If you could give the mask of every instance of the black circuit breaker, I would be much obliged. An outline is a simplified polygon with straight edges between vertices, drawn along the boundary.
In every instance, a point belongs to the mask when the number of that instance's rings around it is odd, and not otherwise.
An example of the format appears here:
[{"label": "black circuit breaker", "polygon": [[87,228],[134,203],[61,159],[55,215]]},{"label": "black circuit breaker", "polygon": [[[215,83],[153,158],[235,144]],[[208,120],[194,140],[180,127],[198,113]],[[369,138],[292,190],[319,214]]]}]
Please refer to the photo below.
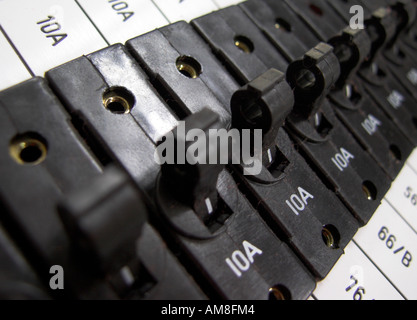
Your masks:
[{"label": "black circuit breaker", "polygon": [[[371,45],[371,49],[369,55],[363,63],[359,71],[359,75],[363,78],[365,88],[375,101],[394,122],[407,138],[414,145],[416,144],[417,130],[415,119],[416,117],[415,100],[411,94],[401,84],[390,71],[388,65],[393,63],[385,58],[383,53],[390,52],[397,49],[386,49],[386,47],[392,48],[392,44],[398,36],[399,33],[408,27],[395,19],[395,11],[386,7],[379,5],[380,1],[373,3],[367,1],[363,3],[363,7],[369,9],[365,12],[367,19],[365,22],[367,28],[365,29],[370,39]],[[293,9],[305,22],[321,41],[328,41],[336,34],[342,31],[346,24],[346,20],[338,17],[332,7],[327,1],[321,0],[316,0],[311,3],[307,1],[286,1]],[[323,21],[333,21],[323,28]],[[406,61],[401,61],[401,64],[406,64]],[[412,3],[412,1],[405,1],[405,3]]]},{"label": "black circuit breaker", "polygon": [[[366,224],[378,206],[380,201],[390,186],[390,180],[378,165],[370,156],[356,141],[335,115],[327,99],[328,94],[340,76],[340,64],[331,46],[321,43],[309,51],[306,57],[301,60],[294,61],[288,68],[283,67],[287,72],[287,80],[294,89],[295,99],[294,109],[287,120],[287,126],[291,134],[306,156],[324,180],[341,198],[348,206],[361,224]],[[262,60],[262,52],[269,51],[271,56],[280,57],[277,51],[270,43],[264,43],[251,53],[240,50],[239,46],[227,45],[233,42],[232,34],[240,31],[249,41],[249,34],[255,27],[239,7],[231,7],[220,12],[211,14],[197,19],[191,22],[210,43],[214,51],[219,53],[219,57],[226,57],[223,62],[229,65],[231,69],[242,69],[242,81],[251,81],[251,74],[264,72],[271,67],[280,68],[282,58]],[[259,60],[263,62],[255,70],[253,60]],[[230,30],[228,39],[224,37],[224,27]],[[229,23],[221,28],[215,28],[221,25],[221,21]],[[232,21],[240,23],[234,25]]]},{"label": "black circuit breaker", "polygon": [[[370,40],[367,32],[363,30],[355,30],[346,27],[342,32],[333,35],[329,42],[335,48],[335,52],[339,59],[341,71],[340,76],[330,94],[329,99],[337,116],[361,144],[381,166],[391,179],[395,178],[411,151],[413,146],[397,127],[366,93],[363,85],[357,77],[356,72],[370,52]],[[291,61],[303,55],[306,51],[305,42],[311,43],[315,46],[319,40],[307,26],[302,24],[284,2],[268,1],[247,1],[240,6],[245,12],[267,36],[276,48]],[[353,4],[346,5],[341,2],[330,2],[341,12],[345,13],[346,19],[351,19],[349,9]],[[282,24],[287,24],[291,26],[290,30],[283,29]],[[270,12],[268,19],[263,18],[265,12]],[[274,18],[279,15],[285,18]],[[371,16],[369,15],[365,13],[365,17]]]},{"label": "black circuit breaker", "polygon": [[[160,127],[154,126],[150,130],[140,123],[152,123],[152,113],[143,114],[134,122],[138,114],[132,111],[141,107],[142,97],[132,83],[126,83],[123,77],[113,75],[118,73],[130,77],[140,74],[142,84],[151,90],[148,78],[125,52],[125,59],[131,63],[121,63],[117,57],[123,54],[123,48],[115,46],[69,63],[48,72],[47,77],[59,96],[64,101],[71,115],[75,114],[82,118],[89,132],[95,132],[95,139],[106,141],[105,149],[112,149],[111,157],[133,175],[138,186],[145,190],[157,207],[163,223],[167,224],[163,230],[177,245],[174,249],[185,264],[193,266],[190,272],[198,278],[204,287],[211,288],[214,296],[230,299],[267,299],[271,289],[288,297],[304,300],[314,289],[313,278],[286,245],[279,240],[265,224],[259,215],[244,199],[228,173],[222,173],[222,166],[204,165],[201,173],[195,172],[199,166],[194,166],[189,172],[179,167],[170,174],[163,170],[161,178],[155,179],[153,187],[148,187],[140,178],[149,179],[148,167],[159,169],[154,159],[158,138],[166,133],[163,128],[169,127],[171,123],[159,118]],[[170,59],[171,67],[165,68],[164,72],[172,71],[167,78],[158,74],[160,83],[172,83],[177,86],[179,81],[169,81],[169,77],[185,81],[195,81],[196,92],[202,93],[198,97],[182,96],[183,102],[179,99],[173,101],[179,108],[166,107],[154,92],[155,109],[163,106],[179,120],[179,113],[190,114],[198,118],[185,117],[190,128],[205,130],[230,127],[230,113],[215,97],[202,80],[189,78],[177,69],[177,59],[183,55],[177,53]],[[109,92],[113,92],[123,86],[132,96],[131,113],[116,114],[104,106],[102,99]],[[114,55],[111,75],[106,74],[104,66],[97,68],[93,58],[117,49],[120,53]],[[91,89],[74,95],[76,88],[72,83],[87,82]],[[112,130],[120,132],[111,138],[101,138],[112,133],[102,119],[112,122]],[[179,95],[171,88],[162,89],[162,96],[168,91],[173,98]],[[136,131],[136,136],[122,135],[125,128]],[[122,144],[131,144],[128,150],[117,146],[116,139]],[[138,166],[128,158],[133,156],[144,165]],[[211,112],[204,111],[206,106],[214,107]],[[148,138],[158,130],[153,141]],[[288,275],[284,270],[295,270]],[[144,144],[153,150],[144,150]],[[114,96],[123,99],[122,93]],[[153,44],[161,46],[157,41],[153,40]],[[187,87],[181,86],[184,93]],[[71,70],[78,70],[77,75]],[[117,78],[110,82],[110,77]]]},{"label": "black circuit breaker", "polygon": [[[358,229],[367,223],[417,143],[417,77],[415,4],[412,0],[344,1],[322,0],[249,0],[188,22],[181,21],[79,58],[48,71],[44,78],[35,78],[0,93],[0,201],[0,298],[53,299],[268,299],[272,300],[305,299],[311,295],[317,282],[327,276]],[[208,138],[214,130],[248,137],[254,144],[260,136],[263,143],[238,156],[231,152],[236,144],[228,143],[226,157],[221,157],[222,148]],[[170,158],[159,149],[172,137],[174,155],[195,156],[194,150],[204,150],[200,163],[182,163],[178,157],[163,164],[157,160]],[[362,5],[365,15],[364,30],[349,27],[351,5]],[[50,268],[65,269],[64,290],[52,290]],[[183,138],[198,130],[198,139]]]},{"label": "black circuit breaker", "polygon": [[[87,57],[81,57],[46,73],[46,77],[59,98],[63,101],[81,135],[91,144],[91,148],[100,154],[105,164],[115,162],[126,170],[135,180],[139,181],[142,188],[146,190],[152,187],[158,173],[159,169],[156,163],[140,156],[143,154],[151,156],[153,152],[153,142],[144,132],[136,119],[135,105],[138,103],[130,86],[116,85],[105,78]],[[146,100],[148,106],[153,106],[157,114],[158,104],[162,102],[155,98],[150,88]],[[134,82],[139,89],[135,90],[147,90],[148,85],[145,80],[140,80],[141,73],[135,74],[131,71],[136,78]],[[90,89],[80,93],[78,87],[82,84]],[[140,154],[132,151],[132,146],[136,146],[140,150]],[[165,118],[170,119],[170,114],[166,113]],[[113,48],[108,48],[107,52],[111,52]],[[149,134],[153,134],[152,129]]]},{"label": "black circuit breaker", "polygon": [[[147,208],[141,194],[126,175],[112,167],[103,166],[72,124],[71,119],[43,79],[36,78],[25,83],[0,93],[0,104],[3,111],[1,119],[1,142],[5,151],[0,156],[2,174],[1,193],[4,225],[11,230],[10,236],[18,240],[22,250],[41,278],[47,292],[54,298],[114,299],[127,296],[152,297],[162,299],[201,299],[204,295],[167,249],[166,245],[156,231],[146,223]],[[57,265],[65,270],[64,291],[52,290],[49,286],[50,268]],[[176,290],[170,289],[173,282],[165,278],[166,271],[173,275],[176,288],[184,288],[183,294],[179,295]],[[32,273],[24,272],[25,277]],[[59,296],[63,291],[66,296]]]},{"label": "black circuit breaker", "polygon": [[[1,126],[1,142],[2,146],[1,161],[2,178],[1,187],[1,197],[5,210],[3,217],[16,233],[11,236],[23,241],[25,253],[34,260],[32,262],[42,278],[48,278],[51,265],[60,265],[67,271],[68,287],[70,283],[79,284],[84,282],[82,275],[78,275],[79,266],[71,257],[70,242],[66,234],[55,207],[62,194],[85,183],[102,172],[101,166],[81,141],[77,139],[77,135],[70,125],[68,117],[59,101],[52,93],[44,80],[36,78],[25,83],[0,93],[0,104],[2,109]],[[106,290],[102,290],[103,296],[107,296]],[[79,278],[77,282],[70,280]]]},{"label": "black circuit breaker", "polygon": [[[157,184],[156,201],[161,213],[170,225],[171,230],[185,251],[218,292],[222,298],[233,299],[265,299],[269,297],[277,299],[304,299],[314,287],[313,277],[309,274],[289,248],[274,235],[238,188],[230,173],[224,170],[224,166],[202,165],[193,166],[173,164],[163,166],[162,174]],[[186,130],[197,127],[206,132],[221,125],[216,114],[208,109],[186,118]],[[178,183],[180,179],[185,180],[186,187]],[[292,273],[284,272],[291,269]]]},{"label": "black circuit breaker", "polygon": [[[292,109],[294,101],[291,89],[285,80],[285,75],[277,71],[271,71],[258,81],[261,87],[258,92],[252,94],[254,86],[240,90],[233,96],[234,91],[230,89],[228,95],[224,99],[226,87],[217,90],[215,78],[205,81],[212,89],[213,94],[223,91],[218,97],[229,109],[232,114],[232,126],[242,130],[246,127],[237,124],[242,121],[241,111],[260,100],[267,99],[264,113],[270,115],[260,119],[259,129],[264,128],[263,135],[264,147],[262,151],[265,167],[262,173],[249,179],[245,179],[243,185],[247,185],[245,192],[252,200],[252,204],[266,215],[279,235],[295,248],[317,277],[324,278],[341,255],[342,251],[357,230],[357,225],[344,207],[331,192],[324,187],[320,188],[312,187],[321,184],[304,161],[297,155],[284,131],[280,131],[281,144],[275,145],[278,138],[278,130]],[[148,35],[131,40],[128,44],[143,63],[150,74],[158,74],[161,69],[160,64],[154,62],[155,51],[148,50],[141,52],[141,48],[152,39],[155,48],[160,48],[165,44],[167,51],[172,46],[178,51],[178,55],[192,55],[195,45],[196,32],[186,23],[177,23]],[[205,69],[216,67],[205,63],[213,58],[208,47],[199,45],[198,63]],[[204,104],[204,98],[183,90],[177,95],[186,96]],[[173,82],[179,82],[182,75],[175,70],[166,78],[180,79]],[[327,243],[323,239],[323,234],[331,234],[330,229],[333,230],[334,239]],[[325,208],[330,203],[334,208],[333,212],[338,212],[332,217],[327,214]],[[316,230],[308,234],[301,232],[300,224]],[[230,75],[223,71],[222,80],[234,83]],[[312,212],[308,214],[299,215],[301,211]],[[313,196],[306,190],[312,190],[316,191]],[[219,69],[211,73],[218,74],[223,70]],[[175,64],[175,58],[168,62]],[[232,41],[231,49],[236,50]],[[211,76],[208,72],[204,80]],[[252,68],[254,75],[257,68]]]},{"label": "black circuit breaker", "polygon": [[58,208],[58,212],[74,246],[88,263],[89,272],[103,276],[118,298],[127,299],[197,300],[206,298],[192,278],[185,272],[158,233],[147,221],[148,209],[143,195],[120,169],[110,166],[103,174],[84,187],[73,192],[60,201]]},{"label": "black circuit breaker", "polygon": [[[293,100],[289,103],[282,98],[292,96],[291,88],[285,81],[285,75],[272,69],[253,81],[233,95],[231,104],[234,127],[241,130],[250,127],[263,128],[264,153],[265,163],[262,174],[258,176],[253,175],[245,177],[237,173],[238,178],[245,187],[246,191],[254,206],[264,214],[267,221],[274,222],[277,230],[301,256],[304,262],[318,278],[324,278],[343,252],[344,248],[350,241],[357,230],[358,224],[342,204],[319,180],[302,157],[296,152],[290,139],[281,127],[286,117],[291,113]],[[249,110],[254,111],[259,107],[261,116],[254,118],[249,117]],[[266,129],[264,128],[269,123],[274,124]],[[302,230],[308,229],[312,232],[306,233]]]}]

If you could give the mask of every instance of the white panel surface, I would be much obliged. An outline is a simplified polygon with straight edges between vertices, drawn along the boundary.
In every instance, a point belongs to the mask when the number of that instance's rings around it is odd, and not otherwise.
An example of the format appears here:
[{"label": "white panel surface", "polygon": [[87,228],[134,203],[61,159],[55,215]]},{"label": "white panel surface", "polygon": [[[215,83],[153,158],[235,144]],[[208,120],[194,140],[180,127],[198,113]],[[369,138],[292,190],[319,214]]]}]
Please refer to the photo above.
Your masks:
[{"label": "white panel surface", "polygon": [[3,34],[0,31],[0,51],[1,55],[0,62],[0,68],[2,75],[0,78],[0,90],[2,90],[18,83],[28,79],[32,76],[30,74]]},{"label": "white panel surface", "polygon": [[398,292],[352,241],[346,248],[344,254],[328,276],[322,282],[318,283],[317,288],[313,295],[319,300],[404,300]]},{"label": "white panel surface", "polygon": [[176,22],[182,20],[189,21],[195,18],[219,9],[211,0],[154,0],[154,3],[160,8],[171,23]]},{"label": "white panel surface", "polygon": [[130,39],[155,29],[164,25],[168,24],[168,21],[157,7],[149,0],[128,0],[122,1],[116,0],[112,2],[100,0],[79,0],[79,3],[110,44],[123,43]]},{"label": "white panel surface", "polygon": [[400,174],[392,185],[391,189],[386,196],[387,201],[391,204],[413,229],[417,233],[417,173],[412,170],[409,166],[404,166],[404,167]]},{"label": "white panel surface", "polygon": [[[2,0],[0,3],[0,22],[3,28],[27,63],[36,75],[43,76],[45,71],[82,55],[90,53],[106,46],[107,44],[96,29],[76,3],[74,0],[45,0],[41,1],[25,0],[14,1],[12,0]],[[13,13],[19,12],[18,16]]]},{"label": "white panel surface", "polygon": [[355,242],[378,267],[391,282],[407,299],[417,299],[417,236],[413,231],[385,200],[382,204],[366,227],[358,232],[354,239]]}]

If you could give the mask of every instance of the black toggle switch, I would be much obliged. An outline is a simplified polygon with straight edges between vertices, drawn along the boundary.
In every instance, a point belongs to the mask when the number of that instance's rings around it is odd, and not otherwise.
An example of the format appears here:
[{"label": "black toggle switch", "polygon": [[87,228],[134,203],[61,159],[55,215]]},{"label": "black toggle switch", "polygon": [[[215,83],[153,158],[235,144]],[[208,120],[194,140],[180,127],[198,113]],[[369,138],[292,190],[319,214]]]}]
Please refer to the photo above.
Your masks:
[{"label": "black toggle switch", "polygon": [[141,192],[124,172],[116,167],[111,166],[105,169],[103,174],[81,188],[69,194],[60,201],[59,212],[68,234],[79,253],[79,258],[91,272],[100,273],[105,280],[116,292],[121,299],[206,299],[204,295],[192,279],[169,251],[157,231],[149,224],[147,216],[150,209],[145,195]]},{"label": "black toggle switch", "polygon": [[[1,140],[0,167],[2,178],[0,188],[3,211],[2,220],[7,222],[12,231],[10,235],[13,239],[18,240],[22,251],[29,259],[30,263],[39,276],[42,283],[52,297],[79,297],[105,299],[116,297],[113,290],[101,282],[98,277],[87,272],[72,249],[71,242],[59,217],[56,207],[62,196],[82,186],[90,180],[102,173],[101,163],[90,151],[87,145],[79,137],[62,105],[42,78],[34,78],[0,93],[0,107],[2,111],[0,119],[0,134]],[[61,266],[65,272],[64,285],[65,290],[52,290],[49,285],[50,277],[50,268],[56,265]]]},{"label": "black toggle switch", "polygon": [[275,69],[270,69],[259,77],[249,83],[234,94],[231,99],[232,127],[240,130],[245,129],[258,129],[262,130],[262,157],[264,166],[268,167],[272,164],[276,154],[275,144],[278,131],[283,125],[287,116],[291,113],[294,103],[294,97],[291,89],[286,82],[284,74]]},{"label": "black toggle switch", "polygon": [[[224,150],[221,150],[221,144],[217,144],[213,139],[210,139],[210,130],[217,130],[222,128],[217,115],[208,109],[204,109],[200,112],[192,115],[188,117],[182,132],[178,129],[173,131],[173,138],[172,143],[176,146],[183,145],[185,151],[183,164],[178,164],[177,161],[180,152],[180,148],[175,148],[173,163],[166,163],[161,166],[162,173],[165,178],[166,183],[170,185],[176,197],[191,207],[203,221],[209,220],[210,216],[217,207],[217,184],[218,176],[228,162],[231,155],[227,155],[227,163],[221,164],[220,153]],[[207,139],[200,139],[196,141],[189,141],[185,139],[188,132],[196,127]],[[189,163],[188,160],[194,156],[195,149],[204,152],[198,155],[198,159],[199,165]],[[211,148],[215,148],[217,157],[214,159],[210,159],[210,152]],[[189,148],[194,144],[193,151]],[[232,150],[226,144],[227,150]],[[199,146],[194,145],[199,144]]]},{"label": "black toggle switch", "polygon": [[333,37],[328,42],[334,49],[334,53],[338,59],[340,64],[340,76],[335,85],[339,88],[344,86],[347,80],[354,76],[357,72],[364,60],[368,58],[368,55],[371,49],[370,40],[367,33],[363,30],[358,29],[354,30],[347,26],[340,34]]},{"label": "black toggle switch", "polygon": [[[322,184],[299,154],[294,149],[290,139],[282,128],[286,118],[291,113],[294,102],[293,94],[291,88],[285,80],[284,74],[276,70],[271,69],[235,93],[231,101],[233,125],[240,130],[262,130],[264,140],[262,154],[264,166],[260,175],[244,175],[237,165],[235,176],[238,181],[252,203],[281,238],[290,245],[302,260],[312,271],[315,276],[320,279],[324,278],[343,253],[343,249],[352,238],[358,228],[358,224],[339,200]],[[259,117],[254,121],[247,117],[248,104],[260,108]]]},{"label": "black toggle switch", "polygon": [[340,76],[340,64],[335,54],[333,54],[333,48],[325,43],[321,43],[306,53],[303,59],[297,60],[290,64],[287,70],[287,80],[290,85],[294,89],[295,101],[294,113],[301,118],[306,119],[315,116],[332,88]]},{"label": "black toggle switch", "polygon": [[[183,252],[182,259],[191,260],[195,265],[197,273],[204,274],[218,296],[229,299],[297,299],[308,296],[315,285],[314,280],[289,248],[274,235],[238,188],[231,176],[226,170],[221,171],[217,170],[226,165],[209,167],[204,164],[194,164],[195,168],[181,169],[182,165],[165,165],[158,182],[156,193],[156,202],[161,214],[170,227],[169,231],[179,244]],[[216,114],[208,110],[204,110],[185,119],[185,128],[207,131],[209,127],[216,128],[222,125]],[[194,208],[200,209],[195,200],[201,203],[200,196],[194,200],[194,206],[178,194],[190,189],[199,190],[199,195],[206,196],[203,202],[208,209],[204,218]],[[181,184],[179,178],[195,181],[185,191],[177,190]],[[172,180],[175,168],[179,168],[177,179]],[[212,192],[215,185],[217,194]],[[191,194],[196,195],[195,191],[191,190]],[[212,201],[217,196],[217,203]],[[217,117],[216,123],[211,121]]]},{"label": "black toggle switch", "polygon": [[378,163],[385,172],[394,180],[402,168],[406,160],[413,150],[412,145],[402,133],[376,105],[369,97],[365,91],[363,85],[356,75],[357,71],[367,57],[370,50],[369,38],[365,30],[353,30],[347,27],[342,34],[331,39],[329,42],[334,48],[335,53],[339,60],[341,68],[341,75],[335,86],[331,92],[329,98],[335,112],[339,118],[361,144]]},{"label": "black toggle switch", "polygon": [[147,218],[147,209],[139,191],[134,188],[129,180],[115,169],[111,167],[106,170],[105,174],[88,185],[88,190],[83,189],[66,196],[59,208],[61,218],[72,240],[85,254],[103,274],[116,271],[120,269],[135,256],[135,241],[141,234],[141,230]]},{"label": "black toggle switch", "polygon": [[[330,46],[322,43],[317,47],[306,53],[303,59],[292,63],[289,67],[287,73],[288,81],[294,89],[296,105],[295,112],[286,120],[293,136],[306,156],[321,174],[323,178],[327,178],[334,189],[362,224],[366,224],[378,206],[390,186],[390,180],[371,158],[355,141],[351,135],[336,117],[326,97],[339,75],[340,68],[339,63]],[[302,77],[306,78],[305,82]]]}]

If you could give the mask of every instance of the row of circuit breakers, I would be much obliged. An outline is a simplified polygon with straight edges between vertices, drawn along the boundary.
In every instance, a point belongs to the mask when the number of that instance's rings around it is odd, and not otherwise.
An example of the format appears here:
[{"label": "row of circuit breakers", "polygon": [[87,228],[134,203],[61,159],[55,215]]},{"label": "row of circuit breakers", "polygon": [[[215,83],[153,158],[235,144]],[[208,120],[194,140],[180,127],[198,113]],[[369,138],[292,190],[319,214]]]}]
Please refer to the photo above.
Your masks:
[{"label": "row of circuit breakers", "polygon": [[[77,59],[46,72],[45,78],[36,77],[0,93],[0,297],[4,299],[285,299],[308,299],[318,282],[326,277],[358,230],[368,222],[417,143],[417,47],[416,2],[406,0],[296,0],[250,0],[193,20],[189,23],[179,22]],[[184,120],[186,130],[197,129],[208,132],[212,129],[262,129],[262,151],[262,169],[259,175],[243,175],[244,164],[157,164],[154,157],[160,138],[177,127]],[[352,17],[350,7],[358,4],[364,8],[365,28],[349,27]],[[51,286],[51,271],[54,267],[64,270],[64,290]]]}]

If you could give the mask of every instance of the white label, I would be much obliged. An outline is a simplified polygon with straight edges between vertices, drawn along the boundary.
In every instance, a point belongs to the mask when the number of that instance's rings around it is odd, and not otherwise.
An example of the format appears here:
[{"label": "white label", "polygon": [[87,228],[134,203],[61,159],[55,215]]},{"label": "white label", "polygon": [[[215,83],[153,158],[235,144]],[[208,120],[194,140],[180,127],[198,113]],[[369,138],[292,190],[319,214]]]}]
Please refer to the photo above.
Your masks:
[{"label": "white label", "polygon": [[252,244],[247,241],[242,242],[243,247],[243,251],[237,250],[233,252],[230,258],[226,258],[225,260],[227,264],[237,277],[241,277],[243,272],[249,271],[251,264],[255,263],[254,262],[254,257],[257,255],[262,255],[263,251],[258,248]]},{"label": "white label", "polygon": [[45,37],[50,39],[51,40],[51,44],[52,46],[56,46],[63,42],[68,36],[68,34],[63,31],[62,28],[61,24],[57,21],[56,17],[52,15],[48,15],[46,19],[38,21],[37,24],[39,25],[40,29],[41,32],[44,33]]},{"label": "white label", "polygon": [[342,172],[349,166],[350,162],[351,159],[355,159],[355,158],[350,152],[343,148],[341,148],[340,151],[340,153],[337,153],[331,160],[340,171]]},{"label": "white label", "polygon": [[339,260],[331,272],[323,281],[318,283],[314,296],[319,300],[404,300],[398,292],[359,249],[352,241],[345,249],[345,254]]},{"label": "white label", "polygon": [[379,126],[383,125],[382,124],[377,118],[370,114],[364,121],[361,125],[370,136],[377,132]]},{"label": "white label", "polygon": [[287,206],[298,216],[300,212],[304,211],[306,207],[308,204],[308,200],[310,199],[314,199],[314,196],[299,186],[298,190],[298,194],[295,194],[291,195],[290,199],[286,201]]},{"label": "white label", "polygon": [[368,224],[365,230],[361,229],[354,238],[355,242],[378,267],[400,292],[408,299],[417,299],[417,234],[409,227],[385,200],[382,204]]},{"label": "white label", "polygon": [[108,0],[108,2],[113,10],[119,17],[123,22],[127,22],[130,19],[135,15],[135,11],[134,11],[130,8],[128,3],[127,1],[113,0]]},{"label": "white label", "polygon": [[[58,2],[54,0],[45,0],[41,1],[25,0],[16,1],[4,0],[0,2],[0,19],[2,26],[9,36],[19,52],[36,75],[43,76],[45,71],[64,63],[107,46],[107,44],[76,3],[75,1],[69,0],[62,0]],[[11,14],[19,11],[19,15]]]},{"label": "white label", "polygon": [[409,224],[417,233],[417,174],[408,166],[404,166],[404,167],[392,185],[390,191],[387,193],[386,198],[387,200],[398,212]]},{"label": "white label", "polygon": [[2,33],[0,31],[0,49],[1,55],[0,64],[0,68],[2,75],[0,78],[0,90],[7,88],[30,78],[30,74],[21,61]]},{"label": "white label", "polygon": [[79,0],[80,4],[110,44],[123,43],[130,39],[150,31],[168,24],[168,21],[154,4],[149,0],[127,0],[123,1],[111,0]]},{"label": "white label", "polygon": [[218,7],[210,0],[154,0],[155,3],[161,10],[171,23],[182,20],[189,21],[200,16],[204,15],[213,11],[217,11]]},{"label": "white label", "polygon": [[405,98],[402,94],[395,90],[394,90],[387,99],[390,104],[395,108],[393,109],[399,109],[402,105],[405,100]]}]

